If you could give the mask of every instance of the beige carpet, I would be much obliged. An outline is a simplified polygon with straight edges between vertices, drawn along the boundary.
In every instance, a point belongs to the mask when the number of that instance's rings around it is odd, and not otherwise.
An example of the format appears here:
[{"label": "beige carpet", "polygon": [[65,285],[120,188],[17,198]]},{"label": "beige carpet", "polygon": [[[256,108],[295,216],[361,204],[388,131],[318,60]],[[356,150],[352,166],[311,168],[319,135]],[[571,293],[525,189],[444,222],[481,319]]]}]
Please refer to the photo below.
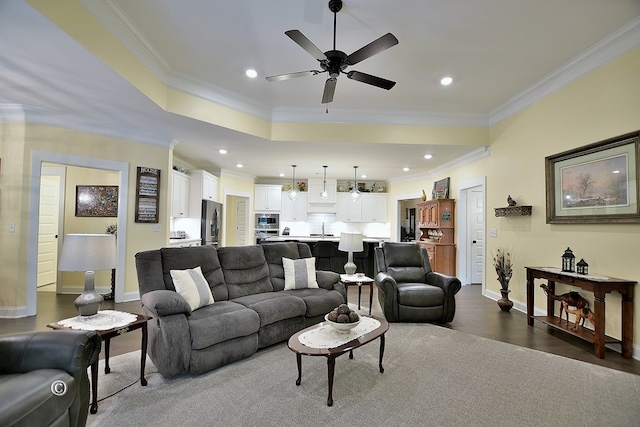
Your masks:
[{"label": "beige carpet", "polygon": [[[139,426],[181,426],[185,425],[230,426],[458,426],[638,426],[640,418],[640,376],[630,374],[427,324],[392,324],[387,334],[384,362],[385,372],[381,374],[377,367],[379,339],[356,350],[352,361],[345,355],[337,359],[332,408],[326,406],[327,390],[326,359],[321,357],[303,357],[302,385],[294,385],[297,376],[295,356],[284,343],[260,351],[252,357],[203,375],[163,379],[149,360],[147,367],[148,386],[143,387],[138,383],[100,402],[98,413],[89,417],[88,426],[134,425]],[[112,373],[99,377],[99,400],[134,381],[139,375],[139,351],[111,358]]]}]

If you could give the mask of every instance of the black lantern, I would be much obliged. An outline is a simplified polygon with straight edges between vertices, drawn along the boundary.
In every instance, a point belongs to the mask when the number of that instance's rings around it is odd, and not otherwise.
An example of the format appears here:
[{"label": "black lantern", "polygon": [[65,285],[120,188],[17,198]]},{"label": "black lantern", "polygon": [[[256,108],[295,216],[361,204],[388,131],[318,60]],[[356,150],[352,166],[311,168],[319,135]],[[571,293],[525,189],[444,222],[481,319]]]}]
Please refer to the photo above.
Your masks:
[{"label": "black lantern", "polygon": [[575,257],[573,254],[572,250],[568,247],[565,251],[562,257],[562,271],[565,272],[575,272]]},{"label": "black lantern", "polygon": [[576,272],[579,274],[584,275],[588,275],[588,264],[585,260],[581,258],[581,259],[576,265]]}]

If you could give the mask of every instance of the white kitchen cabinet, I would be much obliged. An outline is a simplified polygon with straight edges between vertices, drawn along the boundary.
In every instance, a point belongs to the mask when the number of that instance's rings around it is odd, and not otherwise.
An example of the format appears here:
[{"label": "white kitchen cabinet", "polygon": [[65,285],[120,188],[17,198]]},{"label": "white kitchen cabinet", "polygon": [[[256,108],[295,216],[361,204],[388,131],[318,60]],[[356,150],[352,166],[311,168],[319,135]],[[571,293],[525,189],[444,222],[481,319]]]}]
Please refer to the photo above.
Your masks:
[{"label": "white kitchen cabinet", "polygon": [[218,202],[218,178],[206,171],[202,170],[194,170],[190,172],[190,202],[189,209],[190,217],[197,218],[201,218],[202,206],[202,201],[204,200]]},{"label": "white kitchen cabinet", "polygon": [[309,195],[308,202],[311,203],[336,203],[336,197],[337,179],[326,179],[326,187],[328,195],[328,199],[324,201],[319,197],[324,188],[324,184],[323,179],[313,179],[309,178],[308,181],[308,191]]},{"label": "white kitchen cabinet", "polygon": [[382,223],[387,222],[387,194],[364,193],[361,195],[362,205],[362,222],[375,222]]},{"label": "white kitchen cabinet", "polygon": [[299,192],[297,197],[293,201],[288,198],[287,192],[281,192],[281,208],[280,221],[307,221],[307,212],[309,193],[307,192]]},{"label": "white kitchen cabinet", "polygon": [[171,211],[171,217],[178,218],[188,217],[189,211],[190,177],[187,175],[174,170],[172,172],[172,188]]},{"label": "white kitchen cabinet", "polygon": [[362,222],[362,196],[358,201],[354,201],[349,197],[349,193],[337,193],[336,214],[336,221],[341,222]]},{"label": "white kitchen cabinet", "polygon": [[282,190],[281,185],[269,185],[257,184],[254,190],[255,197],[254,204],[254,211],[265,212],[280,212],[281,208]]}]

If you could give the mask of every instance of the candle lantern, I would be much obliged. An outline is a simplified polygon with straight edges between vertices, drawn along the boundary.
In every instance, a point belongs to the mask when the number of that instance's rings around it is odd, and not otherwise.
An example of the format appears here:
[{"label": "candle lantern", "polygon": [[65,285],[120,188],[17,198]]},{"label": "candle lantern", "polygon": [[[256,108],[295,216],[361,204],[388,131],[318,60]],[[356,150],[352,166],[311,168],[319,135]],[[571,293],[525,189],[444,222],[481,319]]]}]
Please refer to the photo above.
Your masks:
[{"label": "candle lantern", "polygon": [[562,256],[562,271],[565,272],[575,272],[575,257],[571,249],[568,247]]},{"label": "candle lantern", "polygon": [[581,258],[581,259],[576,265],[576,272],[579,274],[584,275],[588,275],[588,264],[585,260]]}]

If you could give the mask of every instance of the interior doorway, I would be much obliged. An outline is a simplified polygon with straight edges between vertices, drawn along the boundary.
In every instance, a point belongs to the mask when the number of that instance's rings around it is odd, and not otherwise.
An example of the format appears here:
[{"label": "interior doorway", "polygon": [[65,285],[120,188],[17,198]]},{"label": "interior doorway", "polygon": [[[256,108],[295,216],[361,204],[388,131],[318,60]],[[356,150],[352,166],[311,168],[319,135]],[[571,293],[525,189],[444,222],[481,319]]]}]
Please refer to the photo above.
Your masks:
[{"label": "interior doorway", "polygon": [[252,243],[249,238],[250,217],[249,216],[251,200],[251,195],[247,193],[224,190],[224,196],[223,211],[222,215],[223,219],[223,246],[244,246]]},{"label": "interior doorway", "polygon": [[64,167],[43,166],[40,184],[39,225],[38,248],[38,260],[37,287],[39,291],[59,292],[60,276],[57,267],[63,229],[65,187],[66,183],[66,171]]},{"label": "interior doorway", "polygon": [[486,230],[486,201],[486,177],[464,182],[459,189],[458,210],[458,233],[457,237],[458,255],[458,275],[462,285],[475,284],[481,284],[483,292],[485,284],[484,276],[486,259],[486,246],[485,242]]}]

